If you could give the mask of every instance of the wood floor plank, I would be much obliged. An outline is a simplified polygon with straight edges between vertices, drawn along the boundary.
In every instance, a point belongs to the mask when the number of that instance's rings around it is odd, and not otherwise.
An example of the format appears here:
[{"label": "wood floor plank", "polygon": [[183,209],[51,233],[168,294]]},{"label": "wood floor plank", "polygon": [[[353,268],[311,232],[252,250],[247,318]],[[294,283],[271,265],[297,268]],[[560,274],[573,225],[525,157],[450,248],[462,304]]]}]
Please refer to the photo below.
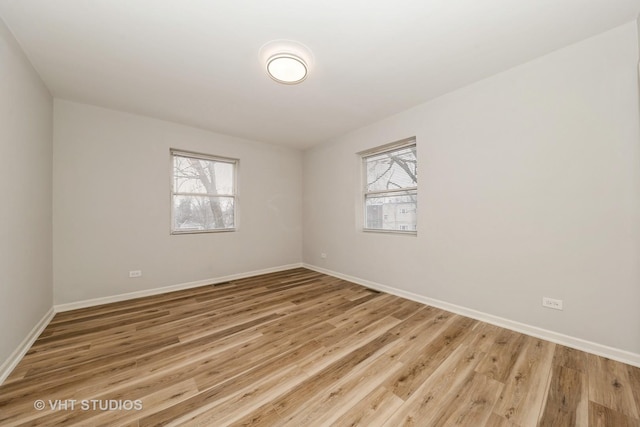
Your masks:
[{"label": "wood floor plank", "polygon": [[344,312],[328,321],[335,326],[339,327],[344,325],[357,326],[361,319],[383,317],[393,312],[399,308],[396,304],[398,299],[390,295],[380,295],[380,296]]},{"label": "wood floor plank", "polygon": [[399,397],[404,400],[410,397],[421,384],[448,358],[462,342],[470,331],[476,321],[465,317],[456,316],[452,320],[451,324],[443,330],[439,334],[434,340],[429,342],[417,357],[405,363],[403,369],[397,374],[392,377],[386,382],[385,386],[391,390]]},{"label": "wood floor plank", "polygon": [[[193,379],[188,379],[169,387],[163,388],[157,391],[151,393],[139,399],[141,410],[147,408],[145,413],[151,414],[172,406],[177,403],[198,393],[197,387]],[[125,411],[103,411],[92,417],[91,422],[100,425],[106,425],[111,426],[115,425],[128,424],[134,422],[138,423],[139,411],[135,410]]]},{"label": "wood floor plank", "polygon": [[313,341],[313,337],[329,330],[332,326],[326,323],[321,323],[309,327],[292,336],[283,336],[276,340],[271,339],[257,340],[229,354],[218,354],[215,359],[210,359],[206,361],[212,367],[203,371],[198,370],[193,373],[200,390],[207,389],[216,385],[222,380],[226,380],[247,370],[247,366],[251,367],[274,360],[278,360],[282,355],[295,350],[306,343]]},{"label": "wood floor plank", "polygon": [[[385,379],[401,369],[403,364],[393,360],[393,347],[378,356],[370,358],[360,364],[350,372],[316,395],[310,403],[304,406],[294,414],[284,419],[285,423],[293,425],[333,425],[336,419],[338,418],[374,390],[380,386]],[[397,341],[392,345],[397,345]]]},{"label": "wood floor plank", "polygon": [[407,325],[410,327],[413,323],[413,317],[409,318],[390,331],[391,333],[395,333],[404,338],[405,331],[408,332],[408,339],[406,347],[403,352],[399,356],[399,360],[405,363],[409,363],[424,353],[424,348],[441,336],[441,333],[451,326],[451,324],[460,321],[460,317],[453,314],[438,310],[433,313],[433,317],[420,323],[419,328],[408,329]]},{"label": "wood floor plank", "polygon": [[589,427],[640,427],[640,420],[635,419],[613,409],[601,405],[590,400],[589,405]]},{"label": "wood floor plank", "polygon": [[170,424],[179,425],[224,426],[229,425],[242,418],[256,409],[268,403],[271,399],[284,393],[307,378],[307,374],[295,365],[288,368],[279,370],[274,375],[270,375],[259,381],[252,383],[246,388],[240,390],[222,402],[208,403],[199,407],[197,413],[193,412],[184,417],[175,420]]},{"label": "wood floor plank", "polygon": [[[499,427],[550,426],[640,426],[640,369],[374,290],[303,268],[295,269],[56,314],[0,389],[0,425],[138,426],[143,427],[167,425],[234,426],[377,426],[386,425]],[[69,402],[105,402],[142,401],[141,410],[69,408]],[[39,399],[46,403],[41,411],[33,406]]]},{"label": "wood floor plank", "polygon": [[588,364],[589,392],[589,399],[594,402],[635,419],[640,419],[640,413],[638,407],[640,403],[636,401],[631,381],[627,367],[622,364],[600,356],[590,354],[587,356]]},{"label": "wood floor plank", "polygon": [[382,386],[380,386],[364,397],[336,420],[334,425],[339,426],[376,426],[381,425],[404,404],[404,401],[398,397],[391,391]]},{"label": "wood floor plank", "polygon": [[[222,404],[230,399],[242,390],[253,385],[261,378],[270,378],[269,373],[278,371],[278,366],[284,367],[280,372],[284,370],[288,373],[292,365],[298,369],[296,364],[308,357],[312,357],[322,347],[313,340],[278,358],[272,358],[257,366],[250,368],[245,367],[247,375],[220,378],[212,387],[206,388],[199,387],[200,392],[196,395],[177,404],[170,408],[142,418],[139,421],[140,426],[152,426],[169,425],[187,417],[199,414],[208,409],[208,405]],[[262,406],[267,410],[271,409],[267,403]],[[259,418],[261,417],[253,411],[254,417]]]},{"label": "wood floor plank", "polygon": [[[342,339],[338,341],[333,338],[335,338],[334,329],[318,336],[315,340],[325,348],[325,351],[314,358],[299,366],[311,375],[316,373],[331,364],[347,355],[355,349],[388,331],[388,330],[398,324],[399,320],[389,317],[387,317],[369,325],[363,329],[353,332],[347,335],[340,333]],[[331,340],[324,340],[327,336]]]},{"label": "wood floor plank", "polygon": [[401,320],[404,320],[414,314],[419,310],[425,306],[424,305],[414,301],[408,300],[401,300],[399,309],[392,314],[394,318],[395,317]]},{"label": "wood floor plank", "polygon": [[245,427],[249,426],[254,427],[268,427],[279,426],[283,425],[281,417],[277,413],[274,408],[267,407],[264,411],[258,413],[254,412],[252,418],[245,418],[240,421],[237,421],[229,425],[231,426],[238,427]]},{"label": "wood floor plank", "polygon": [[477,367],[476,371],[498,381],[505,383],[509,376],[517,359],[521,352],[526,341],[526,336],[513,331],[502,329],[500,333],[496,338],[492,346],[488,352],[483,362]]},{"label": "wood floor plank", "polygon": [[[143,354],[175,344],[179,342],[177,337],[162,338],[146,340],[132,345],[125,348],[113,348],[98,354],[89,354],[78,357],[76,362],[71,365],[79,371],[89,369],[93,369],[95,365],[100,363],[111,364],[125,360],[129,360]],[[53,371],[66,371],[68,365],[60,365],[42,366],[40,365],[29,370],[24,378],[31,378],[36,379],[44,375],[50,374]]]},{"label": "wood floor plank", "polygon": [[435,417],[433,417],[429,424],[435,427],[442,426],[479,426],[486,425],[487,421],[490,417],[494,406],[497,401],[503,387],[503,384],[493,379],[473,371],[468,378],[468,382],[463,385],[455,396],[450,399],[449,403],[439,409]]},{"label": "wood floor plank", "polygon": [[409,397],[386,421],[385,426],[390,427],[402,425],[430,425],[439,410],[466,382],[484,355],[476,349],[465,345],[460,345],[444,361]]},{"label": "wood floor plank", "polygon": [[[392,334],[384,333],[384,334],[360,347],[356,348],[352,352],[323,369],[319,372],[300,383],[283,395],[276,398],[270,404],[283,419],[287,418],[298,411],[309,400],[314,398],[318,392],[339,380],[350,372],[355,367],[376,353],[384,351],[387,346],[395,342],[396,338]],[[254,414],[250,414],[245,418],[252,418]],[[256,411],[260,412],[263,408],[260,408]]]},{"label": "wood floor plank", "polygon": [[538,425],[542,427],[583,426],[588,425],[589,413],[588,386],[585,374],[574,369],[559,365],[555,365],[552,370],[550,387],[544,407]]},{"label": "wood floor plank", "polygon": [[561,366],[572,369],[579,372],[586,373],[587,371],[587,357],[586,353],[558,344],[555,351],[554,356],[553,364],[557,366]]},{"label": "wood floor plank", "polygon": [[[486,427],[519,427],[518,425],[493,412],[492,413],[487,420],[485,424]],[[568,427],[567,425],[562,427]],[[575,427],[581,427],[580,425]]]},{"label": "wood floor plank", "polygon": [[638,409],[640,412],[640,367],[636,367],[628,365],[623,367],[626,368],[628,373],[628,377],[630,382],[630,388],[633,395],[633,399],[636,403]]},{"label": "wood floor plank", "polygon": [[543,404],[546,392],[548,392],[547,386],[552,364],[555,344],[531,337],[526,337],[522,350],[518,354],[510,372],[507,377],[504,388],[494,411],[505,418],[523,427],[535,427],[538,421],[541,408]]}]

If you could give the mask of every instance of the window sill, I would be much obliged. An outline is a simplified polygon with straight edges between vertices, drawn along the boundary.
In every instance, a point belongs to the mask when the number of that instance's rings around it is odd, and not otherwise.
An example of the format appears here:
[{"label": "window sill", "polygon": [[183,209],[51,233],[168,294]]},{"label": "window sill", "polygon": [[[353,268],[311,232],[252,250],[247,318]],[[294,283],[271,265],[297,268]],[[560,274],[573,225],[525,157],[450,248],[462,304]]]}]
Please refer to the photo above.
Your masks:
[{"label": "window sill", "polygon": [[417,237],[417,231],[392,230],[372,229],[367,229],[365,228],[361,230],[365,233],[387,234],[393,234],[402,235],[413,236]]},{"label": "window sill", "polygon": [[228,229],[224,229],[206,230],[200,230],[178,231],[171,231],[170,235],[175,235],[196,234],[221,233],[229,232],[233,232],[237,231],[237,228],[232,228]]}]

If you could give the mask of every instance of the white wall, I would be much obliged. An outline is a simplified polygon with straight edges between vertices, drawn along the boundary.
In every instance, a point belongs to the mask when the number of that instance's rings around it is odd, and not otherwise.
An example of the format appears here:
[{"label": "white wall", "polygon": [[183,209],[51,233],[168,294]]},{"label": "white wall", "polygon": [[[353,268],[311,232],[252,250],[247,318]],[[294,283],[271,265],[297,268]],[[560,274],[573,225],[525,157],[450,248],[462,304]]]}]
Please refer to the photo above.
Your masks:
[{"label": "white wall", "polygon": [[0,193],[2,197],[0,204],[0,366],[15,351],[52,306],[52,165],[52,127],[53,99],[10,33],[4,23],[0,19],[0,161]]},{"label": "white wall", "polygon": [[[56,99],[54,111],[54,292],[56,304],[75,302],[281,266],[301,262],[301,153],[293,150],[234,138],[172,123]],[[238,232],[182,235],[170,235],[170,205],[169,148],[182,149],[239,159],[239,228]],[[143,270],[142,278],[129,279],[129,270]]]},{"label": "white wall", "polygon": [[[638,29],[633,22],[487,79],[309,150],[304,156],[304,261],[308,264],[523,323],[640,354],[640,143],[638,101]],[[360,219],[360,173],[357,155],[359,151],[415,135],[420,163],[418,237],[365,233],[358,230]],[[543,295],[564,300],[564,312],[540,307]]]}]

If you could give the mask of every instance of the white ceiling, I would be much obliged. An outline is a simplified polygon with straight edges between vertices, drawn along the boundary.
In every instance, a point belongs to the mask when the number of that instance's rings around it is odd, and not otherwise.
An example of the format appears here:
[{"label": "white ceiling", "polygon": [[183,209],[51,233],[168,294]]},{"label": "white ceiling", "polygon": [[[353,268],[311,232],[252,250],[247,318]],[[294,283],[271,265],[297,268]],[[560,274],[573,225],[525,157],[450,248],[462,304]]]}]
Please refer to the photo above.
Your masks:
[{"label": "white ceiling", "polygon": [[[572,43],[635,19],[640,11],[639,0],[217,0],[0,0],[0,13],[55,97],[147,115],[237,136],[291,146],[304,149]],[[258,53],[262,45],[274,39],[291,39],[307,45],[315,56],[308,80],[297,86],[278,85],[266,75]]]}]

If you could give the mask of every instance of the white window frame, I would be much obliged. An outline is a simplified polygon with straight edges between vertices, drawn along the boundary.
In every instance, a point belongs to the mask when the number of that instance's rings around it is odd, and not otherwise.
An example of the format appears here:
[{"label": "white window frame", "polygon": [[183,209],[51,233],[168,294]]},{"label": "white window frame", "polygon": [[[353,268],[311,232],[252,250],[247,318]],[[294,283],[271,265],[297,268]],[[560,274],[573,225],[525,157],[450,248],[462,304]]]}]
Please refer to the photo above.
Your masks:
[{"label": "white window frame", "polygon": [[368,228],[366,219],[367,213],[367,199],[370,197],[390,196],[408,194],[415,194],[416,198],[416,216],[417,214],[417,207],[418,185],[397,189],[368,191],[367,172],[367,158],[374,156],[413,147],[417,148],[417,142],[415,137],[411,137],[402,140],[357,153],[361,157],[362,196],[362,208],[363,206],[362,218],[363,224],[362,231],[366,232],[417,235],[417,215],[416,218],[416,230],[386,229]]},{"label": "white window frame", "polygon": [[[238,197],[237,193],[238,177],[239,159],[224,157],[189,151],[177,149],[170,149],[170,235],[194,234],[211,233],[230,232],[237,231],[238,227]],[[174,191],[174,156],[223,163],[233,164],[233,177],[232,194],[227,194],[190,193]],[[221,197],[226,197],[233,198],[233,227],[216,229],[194,230],[178,230],[174,228],[175,221],[174,200],[174,196]]]}]

